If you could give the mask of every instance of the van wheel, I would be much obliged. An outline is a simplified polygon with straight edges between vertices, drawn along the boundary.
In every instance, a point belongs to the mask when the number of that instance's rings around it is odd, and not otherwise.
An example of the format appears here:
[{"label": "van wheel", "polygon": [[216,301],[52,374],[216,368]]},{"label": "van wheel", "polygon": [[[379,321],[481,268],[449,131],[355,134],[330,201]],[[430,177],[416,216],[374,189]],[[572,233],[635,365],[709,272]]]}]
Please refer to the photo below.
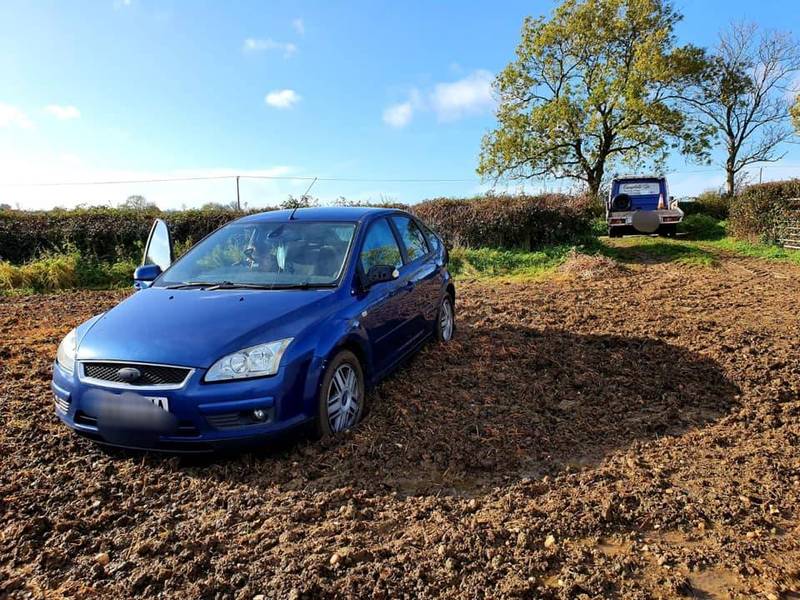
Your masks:
[{"label": "van wheel", "polygon": [[677,225],[673,224],[669,224],[671,225],[666,225],[662,226],[662,230],[661,235],[665,237],[671,238],[675,238],[677,234]]},{"label": "van wheel", "polygon": [[318,411],[315,430],[317,437],[325,437],[338,434],[351,428],[359,422],[364,414],[365,402],[365,387],[363,370],[359,360],[352,352],[344,350],[335,355],[328,368],[323,378],[318,395]]}]

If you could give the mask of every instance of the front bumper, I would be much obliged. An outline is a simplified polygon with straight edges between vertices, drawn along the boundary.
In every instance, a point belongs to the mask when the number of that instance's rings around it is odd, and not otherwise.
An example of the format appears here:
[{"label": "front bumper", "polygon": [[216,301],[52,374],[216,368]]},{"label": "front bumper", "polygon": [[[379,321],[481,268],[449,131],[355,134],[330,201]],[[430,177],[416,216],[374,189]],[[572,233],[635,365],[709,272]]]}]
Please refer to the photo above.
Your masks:
[{"label": "front bumper", "polygon": [[[180,389],[164,389],[128,386],[123,389],[112,383],[102,385],[95,381],[88,383],[78,376],[78,364],[74,373],[67,372],[55,361],[51,389],[54,395],[56,416],[76,432],[98,442],[121,447],[172,452],[210,452],[220,448],[240,445],[277,436],[314,418],[310,407],[316,403],[308,398],[306,382],[309,364],[283,365],[275,376],[245,380],[203,384],[204,369],[196,369]],[[148,397],[166,398],[169,403],[170,423],[157,429],[142,426],[138,423],[128,426],[117,421],[112,429],[104,419],[105,409],[118,410],[128,403]],[[257,408],[269,415],[264,422],[257,422],[251,415]]]}]

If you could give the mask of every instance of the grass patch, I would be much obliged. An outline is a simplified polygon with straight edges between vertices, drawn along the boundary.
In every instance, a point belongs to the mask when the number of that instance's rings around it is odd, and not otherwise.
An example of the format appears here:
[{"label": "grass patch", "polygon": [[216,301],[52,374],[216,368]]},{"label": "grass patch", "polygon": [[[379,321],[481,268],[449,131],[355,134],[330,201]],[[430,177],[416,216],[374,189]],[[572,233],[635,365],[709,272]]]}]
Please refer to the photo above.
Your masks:
[{"label": "grass patch", "polygon": [[14,265],[5,261],[0,261],[0,291],[7,294],[50,291],[79,288],[111,288],[131,285],[133,272],[136,266],[135,261],[120,261],[112,262],[87,259],[77,253],[48,255],[21,265]]},{"label": "grass patch", "polygon": [[726,237],[726,222],[718,220],[708,215],[702,214],[693,214],[685,217],[678,227],[679,231],[687,234],[688,237],[694,240],[718,240]]},{"label": "grass patch", "polygon": [[707,244],[718,250],[737,254],[749,257],[790,262],[795,264],[800,265],[800,250],[785,249],[779,246],[753,243],[736,239],[731,237],[727,237]]},{"label": "grass patch", "polygon": [[482,248],[455,248],[450,251],[450,272],[457,277],[474,277],[478,278],[493,277],[522,278],[533,278],[541,276],[552,271],[564,262],[569,252],[574,247],[565,245],[548,247],[535,251],[529,251],[506,249]]}]

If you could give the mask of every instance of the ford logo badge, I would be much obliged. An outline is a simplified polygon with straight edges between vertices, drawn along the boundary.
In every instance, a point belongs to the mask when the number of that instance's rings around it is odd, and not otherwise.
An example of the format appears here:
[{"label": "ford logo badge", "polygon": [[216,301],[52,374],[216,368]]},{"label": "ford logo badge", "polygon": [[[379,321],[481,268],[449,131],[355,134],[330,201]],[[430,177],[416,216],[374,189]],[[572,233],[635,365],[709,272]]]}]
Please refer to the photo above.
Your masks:
[{"label": "ford logo badge", "polygon": [[141,377],[141,373],[138,369],[130,367],[126,367],[118,370],[117,373],[118,377],[123,381],[129,383],[133,383]]}]

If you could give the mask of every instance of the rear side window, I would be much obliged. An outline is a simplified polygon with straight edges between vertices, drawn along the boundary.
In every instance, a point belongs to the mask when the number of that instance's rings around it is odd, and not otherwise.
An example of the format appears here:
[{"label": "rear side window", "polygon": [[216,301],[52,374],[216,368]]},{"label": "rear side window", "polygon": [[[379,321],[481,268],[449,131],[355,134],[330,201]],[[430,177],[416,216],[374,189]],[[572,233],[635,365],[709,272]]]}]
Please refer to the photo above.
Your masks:
[{"label": "rear side window", "polygon": [[408,217],[402,216],[393,216],[392,219],[399,232],[407,253],[409,262],[411,262],[426,255],[429,251],[425,237],[421,230],[413,220]]},{"label": "rear side window", "polygon": [[403,263],[399,246],[388,222],[383,218],[370,225],[366,235],[359,259],[364,273],[368,273],[371,267],[378,265],[401,267]]},{"label": "rear side window", "polygon": [[422,228],[427,238],[429,246],[434,253],[438,253],[441,248],[442,244],[440,238],[428,227],[424,224],[422,224]]}]

